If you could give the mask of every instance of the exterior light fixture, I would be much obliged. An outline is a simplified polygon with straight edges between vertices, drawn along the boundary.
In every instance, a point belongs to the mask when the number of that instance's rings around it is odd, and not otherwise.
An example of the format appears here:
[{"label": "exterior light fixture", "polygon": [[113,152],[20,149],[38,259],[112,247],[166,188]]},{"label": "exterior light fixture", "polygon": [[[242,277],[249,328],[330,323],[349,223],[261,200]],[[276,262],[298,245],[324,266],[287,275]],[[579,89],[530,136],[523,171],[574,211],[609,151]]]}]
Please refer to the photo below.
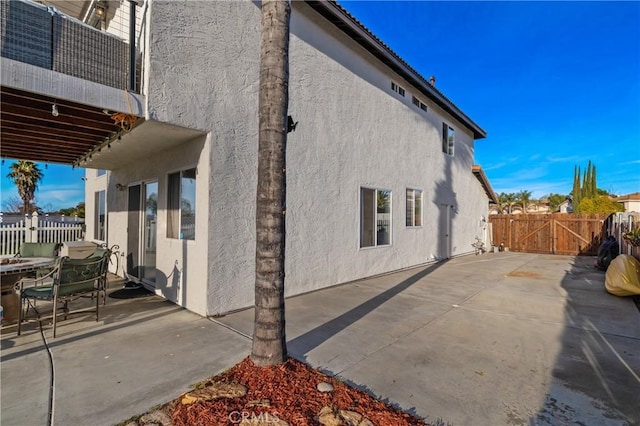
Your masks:
[{"label": "exterior light fixture", "polygon": [[96,4],[95,9],[96,16],[102,21],[106,21],[107,12],[108,6],[105,2],[101,2]]},{"label": "exterior light fixture", "polygon": [[51,114],[55,117],[58,117],[59,115],[59,111],[57,106],[55,102],[52,106]]}]

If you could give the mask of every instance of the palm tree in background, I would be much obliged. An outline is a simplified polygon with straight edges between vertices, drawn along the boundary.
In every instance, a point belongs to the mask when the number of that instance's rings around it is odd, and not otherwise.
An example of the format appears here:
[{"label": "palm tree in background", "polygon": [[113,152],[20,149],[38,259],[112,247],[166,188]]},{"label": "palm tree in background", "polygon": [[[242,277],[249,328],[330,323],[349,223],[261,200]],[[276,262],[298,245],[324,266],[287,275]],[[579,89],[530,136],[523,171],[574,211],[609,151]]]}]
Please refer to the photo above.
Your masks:
[{"label": "palm tree in background", "polygon": [[517,202],[517,197],[515,193],[509,193],[501,192],[498,196],[499,203],[502,213],[505,213],[505,209],[507,214],[511,214],[513,209],[513,205]]},{"label": "palm tree in background", "polygon": [[288,0],[262,0],[259,104],[258,176],[256,210],[256,241],[255,308],[254,331],[251,358],[256,365],[263,366],[282,364],[287,358],[285,330],[284,294],[286,183],[286,151],[288,96],[288,64],[290,5]]},{"label": "palm tree in background", "polygon": [[532,191],[522,190],[516,194],[517,201],[522,205],[523,213],[527,214],[527,210],[532,201],[531,199]]},{"label": "palm tree in background", "polygon": [[26,214],[30,213],[33,209],[33,203],[39,182],[43,179],[43,174],[38,165],[31,161],[19,160],[10,166],[11,172],[6,176],[11,179],[12,179],[18,190],[18,194],[22,200],[23,204],[21,213]]}]

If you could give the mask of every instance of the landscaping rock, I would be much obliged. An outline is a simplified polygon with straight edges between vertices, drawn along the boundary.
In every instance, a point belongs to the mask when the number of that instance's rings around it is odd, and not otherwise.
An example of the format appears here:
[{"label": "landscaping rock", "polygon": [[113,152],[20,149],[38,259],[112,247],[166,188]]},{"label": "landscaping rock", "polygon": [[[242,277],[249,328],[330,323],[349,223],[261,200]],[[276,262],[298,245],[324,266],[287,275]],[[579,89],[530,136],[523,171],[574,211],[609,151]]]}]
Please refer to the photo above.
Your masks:
[{"label": "landscaping rock", "polygon": [[191,404],[200,401],[212,400],[222,398],[232,398],[241,397],[246,394],[246,388],[240,384],[228,383],[213,383],[201,389],[196,389],[185,394],[182,398],[181,403],[184,405]]},{"label": "landscaping rock", "polygon": [[372,422],[357,412],[346,410],[339,410],[325,405],[318,414],[316,420],[323,426],[374,426]]},{"label": "landscaping rock", "polygon": [[325,405],[320,411],[317,416],[317,420],[320,425],[325,426],[343,426],[339,416],[339,413],[331,407]]},{"label": "landscaping rock", "polygon": [[157,410],[144,415],[138,420],[139,425],[146,426],[171,426],[172,424],[171,418],[164,412],[160,410]]},{"label": "landscaping rock", "polygon": [[317,384],[317,387],[318,391],[325,393],[332,392],[334,389],[333,385],[331,383],[325,382],[321,382]]},{"label": "landscaping rock", "polygon": [[341,418],[344,422],[345,425],[350,426],[374,426],[373,423],[357,412],[345,410],[340,410],[339,413]]}]

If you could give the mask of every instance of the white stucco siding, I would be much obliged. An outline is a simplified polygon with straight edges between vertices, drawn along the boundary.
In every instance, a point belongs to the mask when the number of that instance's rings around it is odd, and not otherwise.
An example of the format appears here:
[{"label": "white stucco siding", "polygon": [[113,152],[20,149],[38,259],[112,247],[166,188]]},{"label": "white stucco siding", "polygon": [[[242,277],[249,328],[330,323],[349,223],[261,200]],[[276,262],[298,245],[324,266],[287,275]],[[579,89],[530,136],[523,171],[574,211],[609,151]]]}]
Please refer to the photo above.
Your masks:
[{"label": "white stucco siding", "polygon": [[[441,255],[441,204],[452,204],[451,255],[469,252],[482,214],[487,215],[487,199],[472,172],[474,142],[471,132],[429,101],[427,114],[411,104],[412,87],[375,61],[370,54],[327,24],[317,25],[319,18],[304,3],[295,3],[291,24],[290,65],[290,113],[299,124],[295,133],[289,133],[287,155],[287,294],[293,294],[428,262]],[[392,242],[390,246],[360,249],[360,186],[392,190]],[[407,188],[423,190],[423,227],[407,228],[405,224],[405,192]],[[443,120],[456,130],[456,149],[453,158],[442,152],[441,136]],[[406,93],[404,99],[390,90],[392,80],[404,86]]]},{"label": "white stucco siding", "polygon": [[[411,87],[380,64],[372,56],[325,21],[302,2],[293,2],[290,48],[290,113],[299,124],[296,131],[288,135],[287,162],[287,200],[286,295],[292,295],[368,276],[422,264],[442,255],[442,203],[455,207],[451,247],[453,255],[469,251],[481,213],[486,212],[487,200],[471,171],[473,160],[473,138],[471,132],[430,102],[426,113],[411,105]],[[195,241],[195,251],[186,244],[188,268],[183,280],[189,287],[180,303],[195,312],[215,315],[250,306],[254,303],[255,237],[255,195],[257,179],[259,44],[260,9],[252,2],[156,1],[150,4],[148,68],[148,118],[209,132],[207,147],[198,157],[199,166],[208,170],[205,190],[198,174],[198,188],[207,191],[204,212],[198,197],[198,221],[206,219]],[[360,187],[392,190],[392,245],[383,247],[360,249]],[[122,171],[121,179],[143,179],[187,162],[188,154],[178,149],[160,154],[140,170]],[[405,192],[408,187],[423,190],[423,227],[405,228]],[[159,257],[165,275],[184,249],[169,241],[159,241]],[[456,130],[456,153],[452,158],[442,152],[441,132],[443,119]],[[406,95],[403,99],[389,90],[392,79],[405,87]],[[158,204],[164,202],[163,179]]]},{"label": "white stucco siding", "polygon": [[213,125],[227,129],[233,129],[247,119],[240,112],[256,106],[247,103],[250,98],[254,103],[257,98],[259,51],[259,22],[260,10],[252,2],[200,1],[189,0],[175,1],[153,0],[149,6],[148,89],[148,118],[194,129],[210,131]]},{"label": "white stucco siding", "polygon": [[189,1],[155,1],[150,4],[150,15],[148,65],[148,96],[149,118],[209,132],[212,150],[208,159],[209,176],[207,184],[209,203],[198,214],[208,219],[201,237],[206,239],[208,257],[201,262],[197,279],[207,283],[205,288],[198,285],[196,297],[208,305],[206,315],[214,315],[253,304],[255,260],[255,199],[257,179],[258,99],[260,36],[260,10],[253,2]]},{"label": "white stucco siding", "polygon": [[[208,258],[208,216],[206,206],[210,204],[209,193],[209,174],[210,140],[209,136],[203,136],[168,150],[158,152],[142,161],[111,171],[108,184],[108,197],[109,219],[108,230],[109,242],[118,242],[123,256],[120,260],[120,272],[126,265],[126,254],[132,251],[134,247],[127,247],[128,235],[128,190],[118,191],[115,184],[126,185],[141,184],[153,181],[158,181],[156,244],[156,293],[201,315],[206,315],[207,266]],[[168,173],[197,167],[196,184],[196,240],[190,241],[167,238],[167,195]]]}]

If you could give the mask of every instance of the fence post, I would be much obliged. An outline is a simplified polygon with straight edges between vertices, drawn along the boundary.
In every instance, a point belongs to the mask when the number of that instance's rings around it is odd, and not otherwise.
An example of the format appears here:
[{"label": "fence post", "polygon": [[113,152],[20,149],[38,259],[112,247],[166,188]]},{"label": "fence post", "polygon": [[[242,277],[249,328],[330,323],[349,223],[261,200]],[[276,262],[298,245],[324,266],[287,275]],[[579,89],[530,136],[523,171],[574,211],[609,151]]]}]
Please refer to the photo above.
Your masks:
[{"label": "fence post", "polygon": [[38,214],[36,210],[32,215],[31,220],[31,225],[29,229],[28,228],[28,232],[30,235],[30,242],[39,242],[38,239]]},{"label": "fence post", "polygon": [[30,226],[31,228],[31,220],[28,214],[24,213],[24,242],[32,242],[31,239]]}]

